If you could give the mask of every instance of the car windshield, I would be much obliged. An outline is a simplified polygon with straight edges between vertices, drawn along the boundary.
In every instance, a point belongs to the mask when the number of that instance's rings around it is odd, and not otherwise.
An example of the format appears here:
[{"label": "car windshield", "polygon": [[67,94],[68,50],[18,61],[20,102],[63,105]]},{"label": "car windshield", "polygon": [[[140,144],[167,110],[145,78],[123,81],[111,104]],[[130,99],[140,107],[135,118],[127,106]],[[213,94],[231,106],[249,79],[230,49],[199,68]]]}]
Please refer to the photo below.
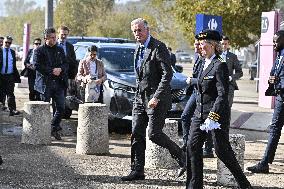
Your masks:
[{"label": "car windshield", "polygon": [[106,70],[110,71],[123,72],[133,72],[134,70],[134,51],[136,50],[129,48],[100,48],[98,51],[98,58],[102,60],[104,64]]}]

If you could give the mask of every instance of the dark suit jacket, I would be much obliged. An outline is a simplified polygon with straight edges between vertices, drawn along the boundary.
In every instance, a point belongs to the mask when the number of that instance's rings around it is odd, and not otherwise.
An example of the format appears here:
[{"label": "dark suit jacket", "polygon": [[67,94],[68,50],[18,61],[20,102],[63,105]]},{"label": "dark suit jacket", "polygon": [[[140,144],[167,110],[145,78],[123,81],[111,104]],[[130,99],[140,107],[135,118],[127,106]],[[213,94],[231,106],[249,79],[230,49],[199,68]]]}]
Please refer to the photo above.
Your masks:
[{"label": "dark suit jacket", "polygon": [[78,62],[76,61],[76,57],[74,49],[74,46],[70,43],[67,41],[66,42],[66,60],[68,64],[69,67],[68,72],[68,78],[71,79],[75,79],[76,75],[77,75],[78,67]]},{"label": "dark suit jacket", "polygon": [[205,120],[210,112],[214,112],[220,116],[220,120],[218,121],[220,124],[229,122],[229,108],[228,101],[229,79],[228,81],[229,73],[228,68],[226,63],[220,61],[222,60],[219,56],[215,56],[209,65],[206,69],[200,72],[198,77],[197,94],[196,98],[197,106],[195,112],[195,116],[196,116]]},{"label": "dark suit jacket", "polygon": [[[24,62],[25,68],[27,64],[30,64],[30,60],[33,54],[33,49],[29,49],[28,54],[27,52],[26,60],[25,58]],[[28,78],[30,75],[35,75],[35,70],[30,70],[32,69],[24,68],[27,69],[28,75],[27,74]]]},{"label": "dark suit jacket", "polygon": [[[136,70],[137,83],[137,87],[136,98],[134,102],[133,112],[139,112],[144,110],[141,110],[141,105],[145,107],[148,113],[157,109],[163,108],[164,110],[168,110],[171,105],[171,91],[170,82],[172,78],[172,72],[170,56],[169,52],[167,49],[165,44],[155,38],[151,37],[147,48],[145,49],[142,63],[140,67],[140,70]],[[148,109],[147,106],[149,100],[154,97],[160,100],[157,107],[153,109]],[[135,54],[135,68],[136,66],[136,59],[138,58],[137,47]]]},{"label": "dark suit jacket", "polygon": [[[233,86],[235,90],[237,90],[239,89],[237,85],[236,80],[240,79],[243,75],[242,68],[240,63],[236,55],[228,51],[227,50],[226,60],[225,60],[227,64],[229,72],[229,76],[233,77],[232,78],[232,81],[230,81],[230,85],[232,85]],[[234,72],[235,70],[235,74]]]},{"label": "dark suit jacket", "polygon": [[[16,66],[16,54],[14,50],[12,49],[10,49],[11,55],[12,53],[13,61],[13,69],[14,83],[21,83],[21,81],[19,73]],[[0,70],[2,70],[3,62],[3,51],[1,47],[0,49]]]},{"label": "dark suit jacket", "polygon": [[[68,75],[67,77],[68,71],[68,66],[63,48],[60,47],[56,45],[54,48],[56,48],[56,57],[53,58],[58,61],[54,62],[51,62],[51,58],[49,56],[48,46],[45,44],[36,49],[35,51],[34,58],[36,73],[35,85],[34,89],[42,94],[44,94],[45,90],[46,87],[50,87],[48,85],[48,80],[53,79],[57,79],[61,81],[62,87],[66,89],[68,84]],[[51,71],[55,68],[61,68],[62,70],[59,76],[58,77],[53,75]]]}]

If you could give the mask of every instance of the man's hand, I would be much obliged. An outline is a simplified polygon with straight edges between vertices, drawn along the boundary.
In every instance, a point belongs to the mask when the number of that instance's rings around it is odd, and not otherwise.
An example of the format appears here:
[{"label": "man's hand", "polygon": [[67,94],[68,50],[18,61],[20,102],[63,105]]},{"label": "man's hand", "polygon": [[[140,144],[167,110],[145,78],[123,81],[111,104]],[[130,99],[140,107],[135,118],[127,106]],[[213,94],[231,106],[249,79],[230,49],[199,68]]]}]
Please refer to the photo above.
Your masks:
[{"label": "man's hand", "polygon": [[270,76],[269,79],[268,83],[269,82],[271,84],[276,84],[278,81],[278,77],[274,76]]},{"label": "man's hand", "polygon": [[56,76],[59,76],[62,70],[61,68],[54,68],[52,74]]},{"label": "man's hand", "polygon": [[155,108],[157,105],[159,101],[160,100],[156,98],[152,98],[148,103],[148,108]]},{"label": "man's hand", "polygon": [[102,81],[102,79],[98,79],[96,80],[93,81],[97,84],[95,85],[101,85]]}]

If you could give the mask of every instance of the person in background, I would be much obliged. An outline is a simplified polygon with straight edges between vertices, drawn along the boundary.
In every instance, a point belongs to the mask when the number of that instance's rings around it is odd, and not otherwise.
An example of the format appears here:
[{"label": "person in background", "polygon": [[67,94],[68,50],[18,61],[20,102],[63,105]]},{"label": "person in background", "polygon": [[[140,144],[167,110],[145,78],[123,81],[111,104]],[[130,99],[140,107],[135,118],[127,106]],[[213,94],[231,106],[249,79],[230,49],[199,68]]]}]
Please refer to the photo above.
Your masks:
[{"label": "person in background", "polygon": [[137,41],[137,48],[135,52],[134,58],[137,86],[136,93],[134,99],[132,115],[131,155],[131,170],[129,175],[121,177],[122,181],[145,180],[144,170],[145,162],[146,138],[146,129],[149,127],[148,137],[154,143],[168,150],[173,158],[176,160],[181,168],[178,174],[180,175],[184,173],[185,161],[185,155],[181,148],[166,135],[163,131],[166,115],[171,106],[171,89],[170,84],[172,77],[172,73],[170,55],[165,44],[151,36],[148,22],[142,18],[137,18],[131,22],[131,29],[135,38]]},{"label": "person in background", "polygon": [[[81,60],[79,64],[78,71],[76,79],[77,80],[81,82],[87,90],[91,88],[96,87],[99,93],[98,99],[94,100],[101,103],[102,101],[102,94],[103,96],[101,89],[102,84],[106,81],[107,77],[104,66],[103,62],[97,58],[97,46],[93,45],[92,46],[88,48],[89,56],[84,59]],[[85,97],[85,102],[93,102],[93,99],[90,99]],[[88,91],[84,90],[89,94]]]},{"label": "person in background", "polygon": [[214,30],[209,30],[207,29],[198,34],[197,38],[200,43],[201,51],[204,61],[201,67],[197,78],[198,80],[196,94],[196,109],[191,123],[187,149],[187,170],[186,189],[203,189],[203,161],[202,146],[207,137],[207,132],[211,131],[217,157],[222,161],[231,172],[235,178],[240,188],[241,189],[252,189],[251,185],[244,174],[240,166],[230,145],[228,128],[230,124],[229,119],[229,104],[228,100],[229,82],[229,73],[227,64],[222,59],[220,56],[221,50],[221,37],[218,31]]},{"label": "person in background", "polygon": [[176,61],[176,57],[174,53],[173,54],[172,49],[173,48],[169,47],[168,48],[170,55],[171,64],[174,68],[175,67]]},{"label": "person in background", "polygon": [[38,47],[35,51],[34,60],[35,63],[36,77],[34,89],[40,93],[41,93],[41,100],[46,102],[50,102],[51,98],[55,105],[53,108],[56,108],[52,111],[54,112],[52,121],[51,122],[52,131],[51,134],[56,140],[62,140],[59,132],[62,128],[60,126],[61,121],[65,106],[65,98],[64,94],[67,88],[68,84],[68,64],[66,60],[64,50],[60,47],[56,45],[56,32],[54,28],[47,28],[44,32],[44,38],[45,42],[42,46]]},{"label": "person in background", "polygon": [[40,94],[35,90],[34,89],[35,80],[36,76],[36,73],[34,65],[34,52],[41,44],[41,39],[39,38],[35,38],[33,44],[33,49],[30,49],[27,54],[27,56],[24,62],[25,67],[25,71],[27,71],[28,82],[29,88],[29,100],[31,101],[35,101],[40,100]]},{"label": "person in background", "polygon": [[265,152],[263,157],[260,162],[253,166],[247,168],[247,170],[253,173],[269,173],[269,165],[273,162],[281,134],[281,131],[284,124],[284,65],[284,30],[278,30],[273,37],[273,45],[274,49],[277,53],[277,56],[271,70],[269,80],[268,78],[269,87],[265,93],[266,96],[275,96],[275,105],[272,120],[270,125],[269,136]]},{"label": "person in background", "polygon": [[0,48],[4,47],[3,46],[4,38],[3,36],[0,36]]},{"label": "person in background", "polygon": [[[0,106],[1,110],[5,111],[7,108],[8,107],[5,107],[6,96],[4,95],[2,90],[1,90],[0,91],[0,98],[1,96],[0,102]],[[2,49],[3,48],[4,38],[3,36],[0,36],[0,49]],[[0,89],[1,89],[1,82],[0,83]]]},{"label": "person in background", "polygon": [[229,51],[230,43],[229,37],[224,35],[222,38],[221,44],[223,48],[223,51],[221,55],[222,59],[227,62],[226,63],[228,67],[229,71],[229,92],[228,96],[230,111],[230,118],[231,116],[231,108],[233,103],[234,93],[235,90],[239,90],[236,80],[239,80],[243,75],[242,67],[236,55],[233,53]]},{"label": "person in background", "polygon": [[20,112],[16,110],[16,104],[14,92],[15,83],[20,83],[21,81],[19,73],[16,66],[16,54],[14,50],[10,48],[11,44],[12,44],[13,38],[10,36],[6,36],[4,39],[4,45],[1,51],[0,52],[0,57],[2,57],[0,61],[0,81],[1,85],[0,87],[1,95],[0,99],[3,100],[7,96],[8,107],[10,116],[18,115],[21,113]]},{"label": "person in background", "polygon": [[65,57],[66,55],[66,60],[68,64],[68,87],[67,91],[65,95],[74,95],[74,92],[76,87],[75,78],[77,74],[78,68],[78,63],[76,60],[76,56],[73,45],[67,41],[70,30],[69,29],[67,26],[60,26],[58,29],[58,39],[57,41],[58,45],[64,49]]}]

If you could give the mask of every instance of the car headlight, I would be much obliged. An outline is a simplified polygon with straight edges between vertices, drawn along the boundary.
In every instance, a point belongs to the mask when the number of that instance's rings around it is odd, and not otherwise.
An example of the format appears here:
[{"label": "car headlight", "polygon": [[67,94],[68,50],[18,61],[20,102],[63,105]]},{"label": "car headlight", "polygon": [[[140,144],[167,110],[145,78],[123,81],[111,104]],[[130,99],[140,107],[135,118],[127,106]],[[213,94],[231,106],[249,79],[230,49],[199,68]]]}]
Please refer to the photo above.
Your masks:
[{"label": "car headlight", "polygon": [[111,80],[108,80],[109,84],[109,87],[115,90],[121,90],[133,93],[135,92],[135,89],[132,87],[125,85],[124,85],[120,83],[115,82]]}]

